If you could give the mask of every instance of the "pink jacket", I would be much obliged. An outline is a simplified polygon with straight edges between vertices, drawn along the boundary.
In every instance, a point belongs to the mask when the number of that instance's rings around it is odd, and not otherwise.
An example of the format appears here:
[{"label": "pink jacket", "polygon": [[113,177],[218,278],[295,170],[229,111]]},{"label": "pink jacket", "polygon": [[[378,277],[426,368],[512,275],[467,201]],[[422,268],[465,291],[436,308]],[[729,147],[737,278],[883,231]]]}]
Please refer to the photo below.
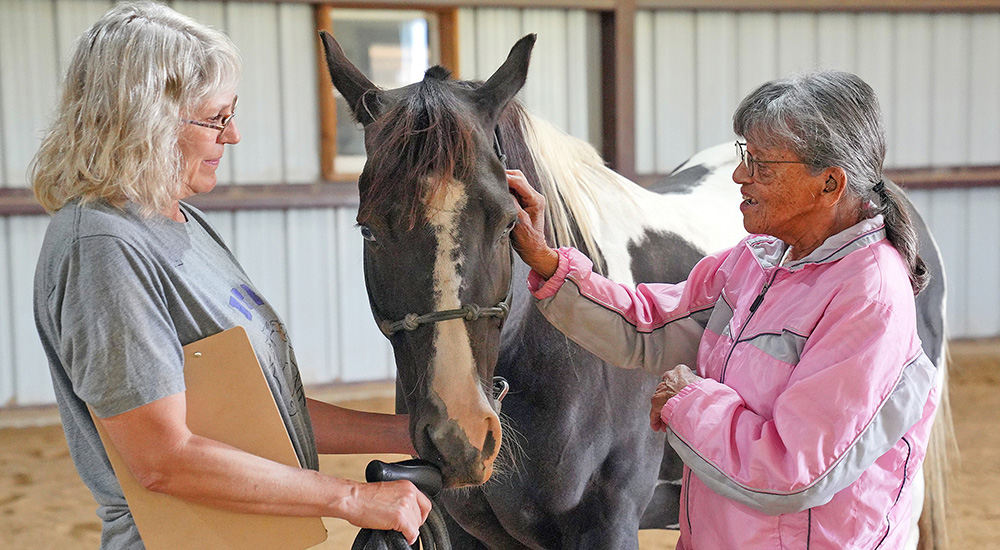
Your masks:
[{"label": "pink jacket", "polygon": [[910,525],[911,489],[923,459],[937,397],[934,364],[923,354],[916,331],[914,299],[904,263],[886,237],[880,215],[832,237],[806,258],[778,266],[786,245],[771,236],[750,235],[733,248],[702,259],[685,282],[674,285],[641,283],[636,289],[616,284],[592,272],[592,263],[576,249],[561,249],[557,273],[545,282],[533,271],[528,280],[542,313],[573,340],[610,363],[626,368],[642,368],[658,376],[680,362],[693,367],[705,379],[686,387],[663,407],[660,415],[669,428],[667,438],[684,462],[679,549],[863,549],[903,547]]}]

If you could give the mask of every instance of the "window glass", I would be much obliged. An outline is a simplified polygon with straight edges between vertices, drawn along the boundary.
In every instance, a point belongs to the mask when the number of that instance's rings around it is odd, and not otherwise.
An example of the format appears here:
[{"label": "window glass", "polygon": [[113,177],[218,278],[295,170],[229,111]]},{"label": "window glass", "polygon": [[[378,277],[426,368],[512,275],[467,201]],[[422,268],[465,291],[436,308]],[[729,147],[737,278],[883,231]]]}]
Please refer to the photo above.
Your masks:
[{"label": "window glass", "polygon": [[[349,59],[376,85],[383,88],[396,88],[421,80],[424,73],[438,57],[436,45],[436,20],[433,14],[421,11],[333,9],[331,13],[333,34]],[[357,174],[361,172],[365,161],[363,134],[359,124],[355,122],[344,98],[335,90],[337,115],[335,172],[342,174]]]}]

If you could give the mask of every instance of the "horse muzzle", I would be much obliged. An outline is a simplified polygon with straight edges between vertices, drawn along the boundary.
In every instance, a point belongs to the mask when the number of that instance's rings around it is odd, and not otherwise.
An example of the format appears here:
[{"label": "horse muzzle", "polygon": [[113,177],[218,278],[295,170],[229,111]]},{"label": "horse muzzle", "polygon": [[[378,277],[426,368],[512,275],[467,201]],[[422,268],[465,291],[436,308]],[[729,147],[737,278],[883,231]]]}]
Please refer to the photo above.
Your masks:
[{"label": "horse muzzle", "polygon": [[447,403],[437,396],[432,400],[444,406],[434,408],[434,412],[424,415],[417,419],[414,428],[413,441],[421,457],[438,465],[442,470],[445,486],[451,488],[478,485],[486,482],[493,473],[493,465],[502,443],[502,430],[498,415],[502,398],[506,395],[509,385],[502,377],[494,377],[492,396],[456,402],[452,399]]}]

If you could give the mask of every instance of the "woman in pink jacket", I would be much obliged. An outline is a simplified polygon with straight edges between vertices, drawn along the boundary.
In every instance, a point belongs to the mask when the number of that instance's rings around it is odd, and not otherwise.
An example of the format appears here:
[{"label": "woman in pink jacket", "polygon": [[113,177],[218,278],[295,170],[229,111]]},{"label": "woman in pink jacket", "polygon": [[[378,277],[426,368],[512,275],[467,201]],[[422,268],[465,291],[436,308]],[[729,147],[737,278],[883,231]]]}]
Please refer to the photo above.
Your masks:
[{"label": "woman in pink jacket", "polygon": [[[509,174],[510,187],[522,208],[514,234],[517,252],[534,269],[528,281],[540,309],[551,323],[587,349],[617,366],[666,372],[652,399],[651,428],[666,431],[668,440],[685,463],[678,549],[901,548],[907,541],[914,506],[912,484],[923,460],[936,401],[934,364],[923,354],[916,330],[914,295],[926,284],[927,274],[917,252],[916,234],[898,196],[881,181],[886,142],[874,90],[855,75],[827,70],[766,83],[744,99],[733,117],[740,159],[732,179],[742,187],[744,227],[751,234],[733,248],[705,257],[681,284],[618,285],[592,272],[592,263],[576,249],[549,249],[544,240],[544,200],[517,171]],[[700,338],[695,368],[666,363],[671,349],[693,334]],[[692,330],[699,317],[708,323]]]}]

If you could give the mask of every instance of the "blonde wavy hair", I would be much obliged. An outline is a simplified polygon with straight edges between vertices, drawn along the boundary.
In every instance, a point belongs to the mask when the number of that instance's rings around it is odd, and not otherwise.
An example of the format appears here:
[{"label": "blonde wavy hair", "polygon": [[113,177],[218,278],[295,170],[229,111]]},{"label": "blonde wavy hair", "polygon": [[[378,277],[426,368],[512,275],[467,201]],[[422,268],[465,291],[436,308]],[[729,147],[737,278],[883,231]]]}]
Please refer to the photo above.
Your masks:
[{"label": "blonde wavy hair", "polygon": [[182,161],[177,136],[185,115],[215,95],[235,91],[243,68],[239,52],[228,37],[157,2],[143,1],[117,4],[80,37],[66,75],[56,117],[33,160],[30,178],[36,199],[48,212],[56,212],[72,200],[90,201],[100,198],[120,207],[129,201],[136,203],[145,216],[164,211],[177,199],[182,183]]}]

